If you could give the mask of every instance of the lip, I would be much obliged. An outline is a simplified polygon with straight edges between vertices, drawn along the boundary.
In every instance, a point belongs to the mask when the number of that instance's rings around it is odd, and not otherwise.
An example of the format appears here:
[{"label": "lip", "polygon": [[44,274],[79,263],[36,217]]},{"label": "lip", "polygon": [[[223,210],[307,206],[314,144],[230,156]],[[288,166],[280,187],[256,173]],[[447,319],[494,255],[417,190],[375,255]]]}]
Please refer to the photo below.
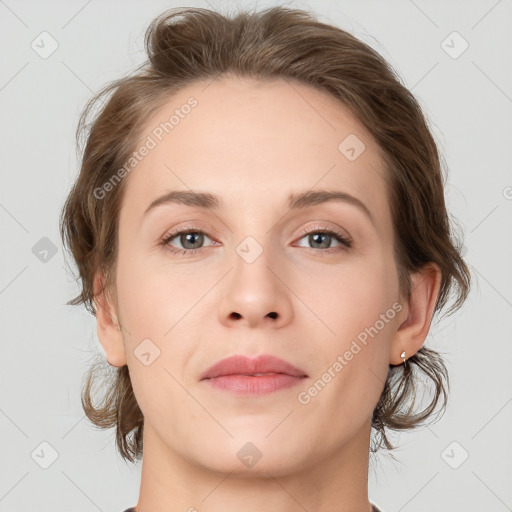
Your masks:
[{"label": "lip", "polygon": [[206,381],[215,388],[239,394],[261,395],[298,385],[303,379],[308,377],[307,373],[284,360],[270,355],[261,355],[252,359],[243,355],[234,355],[219,361],[203,373],[200,378],[201,381]]}]

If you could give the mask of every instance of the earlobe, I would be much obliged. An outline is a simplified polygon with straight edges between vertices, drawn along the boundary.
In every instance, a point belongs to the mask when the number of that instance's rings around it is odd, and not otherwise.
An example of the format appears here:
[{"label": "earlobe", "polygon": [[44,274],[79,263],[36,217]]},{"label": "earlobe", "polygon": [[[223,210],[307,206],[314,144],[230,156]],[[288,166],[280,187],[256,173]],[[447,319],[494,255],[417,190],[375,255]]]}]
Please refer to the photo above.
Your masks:
[{"label": "earlobe", "polygon": [[442,275],[438,266],[433,263],[429,263],[419,272],[411,276],[412,286],[410,297],[404,309],[407,316],[401,319],[399,326],[395,332],[391,343],[390,364],[395,365],[403,364],[402,352],[407,359],[413,356],[422,346],[428,334],[440,289]]},{"label": "earlobe", "polygon": [[105,279],[102,273],[98,272],[95,276],[94,281],[94,299],[97,323],[97,332],[98,338],[105,352],[108,363],[113,366],[119,367],[126,364],[126,357],[122,333],[117,314],[108,293],[104,288]]}]

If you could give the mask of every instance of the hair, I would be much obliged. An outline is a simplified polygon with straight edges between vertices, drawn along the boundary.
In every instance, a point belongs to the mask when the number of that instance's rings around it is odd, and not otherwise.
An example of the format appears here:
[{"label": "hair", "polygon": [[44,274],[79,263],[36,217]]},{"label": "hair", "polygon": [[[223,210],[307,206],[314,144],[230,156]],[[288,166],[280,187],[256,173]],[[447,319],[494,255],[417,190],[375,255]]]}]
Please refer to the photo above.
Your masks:
[{"label": "hair", "polygon": [[[342,29],[322,23],[307,11],[276,6],[258,12],[240,11],[230,17],[204,8],[175,8],[166,11],[151,22],[145,34],[145,48],[149,58],[135,72],[108,84],[90,99],[80,116],[76,134],[78,150],[82,152],[80,172],[63,206],[60,219],[60,233],[78,268],[82,291],[68,305],[83,305],[96,316],[95,299],[102,292],[116,293],[114,287],[118,246],[117,238],[119,215],[126,179],[122,179],[105,197],[96,197],[95,190],[110,180],[132,155],[144,127],[152,113],[169,101],[170,96],[191,83],[230,75],[264,80],[280,79],[305,84],[328,92],[349,108],[376,140],[384,163],[394,232],[394,252],[401,292],[410,297],[412,275],[431,262],[441,270],[441,284],[433,314],[442,311],[453,294],[454,300],[448,315],[460,308],[470,290],[470,273],[464,261],[446,210],[444,195],[445,180],[437,147],[418,102],[386,60],[368,45]],[[373,452],[383,448],[394,450],[385,430],[405,430],[415,428],[431,416],[441,398],[443,411],[447,405],[448,371],[439,353],[423,346],[403,365],[390,365],[384,388],[372,416],[372,425],[377,435]],[[89,368],[81,398],[85,414],[93,424],[101,428],[116,428],[116,445],[123,458],[132,462],[142,458],[144,418],[134,395],[127,365],[110,370],[103,359]],[[424,376],[433,388],[431,403],[417,413],[412,413],[416,398],[416,386]],[[93,385],[103,368],[109,371],[103,375],[106,390],[101,403],[95,406],[92,397]],[[100,290],[95,290],[93,278],[98,271],[105,278]]]}]

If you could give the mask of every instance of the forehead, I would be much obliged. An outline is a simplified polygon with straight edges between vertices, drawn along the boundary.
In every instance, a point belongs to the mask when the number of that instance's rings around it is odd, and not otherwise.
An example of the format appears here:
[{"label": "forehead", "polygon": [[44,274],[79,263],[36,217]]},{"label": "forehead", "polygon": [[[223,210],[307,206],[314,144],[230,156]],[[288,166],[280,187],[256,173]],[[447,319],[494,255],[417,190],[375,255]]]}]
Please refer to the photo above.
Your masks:
[{"label": "forehead", "polygon": [[220,196],[228,206],[261,209],[263,202],[284,207],[289,195],[316,188],[342,190],[361,199],[371,209],[387,208],[383,166],[376,143],[371,135],[344,104],[326,92],[301,83],[281,80],[263,81],[233,77],[224,77],[219,80],[196,82],[175,93],[146,123],[137,147],[144,145],[151,147],[130,173],[121,213],[136,223],[152,200],[170,190],[201,190]]}]

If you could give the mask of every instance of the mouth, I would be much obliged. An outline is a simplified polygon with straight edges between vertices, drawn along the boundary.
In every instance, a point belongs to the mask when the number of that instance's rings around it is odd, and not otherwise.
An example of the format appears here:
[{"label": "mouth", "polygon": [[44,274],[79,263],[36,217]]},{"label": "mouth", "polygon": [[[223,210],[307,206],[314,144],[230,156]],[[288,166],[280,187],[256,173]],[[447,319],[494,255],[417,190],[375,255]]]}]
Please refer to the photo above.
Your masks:
[{"label": "mouth", "polygon": [[290,388],[302,383],[308,376],[305,372],[288,362],[274,356],[266,355],[261,355],[254,359],[241,355],[235,355],[220,361],[207,370],[201,377],[200,381],[206,381],[212,388],[240,395],[263,395]]},{"label": "mouth", "polygon": [[215,389],[232,393],[239,395],[264,395],[293,387],[301,384],[306,377],[299,377],[286,374],[271,373],[251,375],[233,374],[206,379],[210,386]]}]

